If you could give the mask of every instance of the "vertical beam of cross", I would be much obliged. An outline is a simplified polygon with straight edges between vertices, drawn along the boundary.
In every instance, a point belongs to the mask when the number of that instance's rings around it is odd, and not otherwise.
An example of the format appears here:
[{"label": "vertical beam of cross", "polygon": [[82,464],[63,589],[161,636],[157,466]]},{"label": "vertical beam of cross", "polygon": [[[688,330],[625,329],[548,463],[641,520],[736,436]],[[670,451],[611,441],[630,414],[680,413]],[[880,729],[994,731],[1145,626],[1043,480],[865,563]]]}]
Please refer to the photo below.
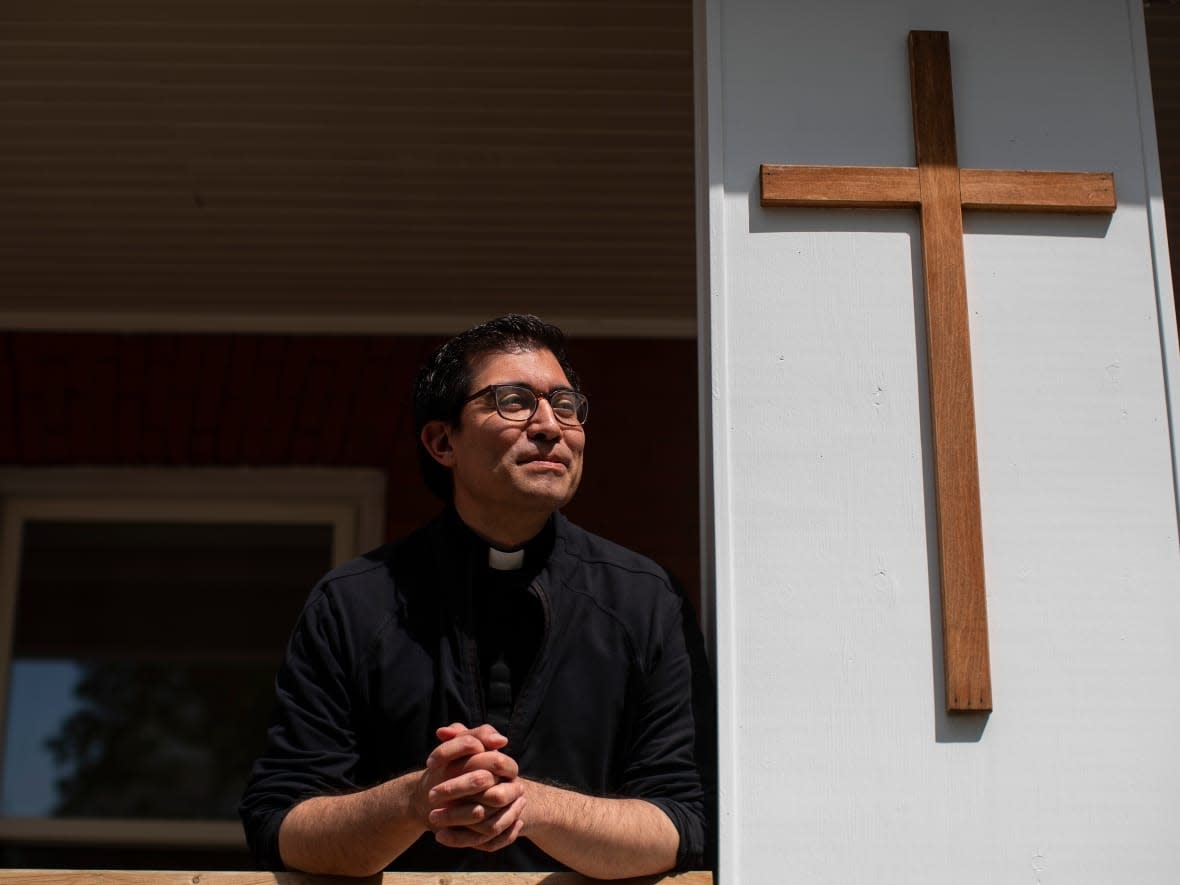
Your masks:
[{"label": "vertical beam of cross", "polygon": [[948,36],[946,32],[910,32],[909,39],[911,91],[916,167],[761,166],[762,205],[846,208],[916,208],[920,209],[937,515],[946,707],[950,712],[991,711],[992,699],[973,391],[963,239],[962,209],[1112,214],[1117,204],[1111,173],[959,169],[957,159]]},{"label": "vertical beam of cross", "polygon": [[946,34],[912,33],[909,38],[914,137],[920,192],[928,358],[935,477],[938,494],[938,536],[944,653],[948,706],[957,710],[991,710],[992,704],[975,421],[963,235],[948,42]]}]

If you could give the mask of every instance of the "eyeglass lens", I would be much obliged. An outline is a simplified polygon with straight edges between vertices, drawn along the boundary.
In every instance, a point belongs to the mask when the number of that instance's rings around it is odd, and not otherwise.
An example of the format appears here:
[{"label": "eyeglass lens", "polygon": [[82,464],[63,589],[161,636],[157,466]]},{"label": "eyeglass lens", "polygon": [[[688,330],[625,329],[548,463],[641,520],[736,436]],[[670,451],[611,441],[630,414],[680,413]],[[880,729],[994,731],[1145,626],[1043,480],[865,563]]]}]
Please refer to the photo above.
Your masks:
[{"label": "eyeglass lens", "polygon": [[[511,385],[503,385],[495,388],[495,398],[498,411],[505,418],[511,420],[527,420],[536,412],[538,397],[530,388]],[[588,413],[588,399],[576,391],[563,389],[539,396],[548,399],[557,420],[562,423],[572,425],[584,423]]]}]

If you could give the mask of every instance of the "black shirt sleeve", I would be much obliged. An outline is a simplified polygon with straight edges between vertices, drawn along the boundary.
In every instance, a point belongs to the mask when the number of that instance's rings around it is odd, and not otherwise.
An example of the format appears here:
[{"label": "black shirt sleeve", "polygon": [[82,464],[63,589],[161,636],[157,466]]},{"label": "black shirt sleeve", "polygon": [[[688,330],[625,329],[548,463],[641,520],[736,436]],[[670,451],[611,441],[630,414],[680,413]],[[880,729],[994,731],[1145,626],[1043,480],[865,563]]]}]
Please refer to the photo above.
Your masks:
[{"label": "black shirt sleeve", "polygon": [[353,703],[347,630],[335,613],[332,601],[321,586],[313,593],[290,640],[286,658],[276,678],[276,708],[266,750],[256,762],[239,808],[251,852],[261,867],[273,870],[285,869],[278,848],[278,832],[283,820],[292,807],[310,796],[348,793],[358,788],[353,779],[358,760],[357,739],[351,728]]},{"label": "black shirt sleeve", "polygon": [[681,836],[676,869],[698,869],[710,862],[714,795],[712,773],[715,769],[713,687],[703,642],[689,603],[678,593],[679,606],[674,615],[664,617],[662,641],[652,649],[634,699],[635,717],[627,768],[624,774],[625,793],[648,801],[665,811]]}]

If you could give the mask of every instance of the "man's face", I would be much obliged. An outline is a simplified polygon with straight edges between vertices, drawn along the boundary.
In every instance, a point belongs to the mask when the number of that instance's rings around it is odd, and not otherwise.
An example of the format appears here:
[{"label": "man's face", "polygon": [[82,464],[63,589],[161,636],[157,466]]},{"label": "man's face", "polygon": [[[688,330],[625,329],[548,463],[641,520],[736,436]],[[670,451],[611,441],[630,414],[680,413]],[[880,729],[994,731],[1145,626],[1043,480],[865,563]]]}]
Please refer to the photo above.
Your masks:
[{"label": "man's face", "polygon": [[[547,399],[539,399],[536,413],[527,422],[504,419],[497,410],[491,393],[465,405],[458,428],[450,428],[455,504],[461,513],[478,511],[493,517],[498,513],[553,511],[565,505],[573,496],[580,482],[585,436],[583,427],[558,423]],[[473,379],[469,394],[493,384],[517,384],[542,394],[572,386],[553,354],[546,349],[517,352],[491,352],[478,356],[471,365]]]}]

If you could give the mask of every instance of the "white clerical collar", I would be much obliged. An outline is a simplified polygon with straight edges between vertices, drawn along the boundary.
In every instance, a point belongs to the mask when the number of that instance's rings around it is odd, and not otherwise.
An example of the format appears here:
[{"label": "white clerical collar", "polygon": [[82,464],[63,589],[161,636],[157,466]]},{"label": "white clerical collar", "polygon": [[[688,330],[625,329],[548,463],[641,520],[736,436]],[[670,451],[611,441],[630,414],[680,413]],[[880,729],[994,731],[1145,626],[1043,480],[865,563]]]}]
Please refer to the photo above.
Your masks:
[{"label": "white clerical collar", "polygon": [[505,551],[492,547],[488,547],[488,564],[491,569],[502,571],[515,570],[521,568],[524,562],[525,552],[523,548],[511,551]]}]

